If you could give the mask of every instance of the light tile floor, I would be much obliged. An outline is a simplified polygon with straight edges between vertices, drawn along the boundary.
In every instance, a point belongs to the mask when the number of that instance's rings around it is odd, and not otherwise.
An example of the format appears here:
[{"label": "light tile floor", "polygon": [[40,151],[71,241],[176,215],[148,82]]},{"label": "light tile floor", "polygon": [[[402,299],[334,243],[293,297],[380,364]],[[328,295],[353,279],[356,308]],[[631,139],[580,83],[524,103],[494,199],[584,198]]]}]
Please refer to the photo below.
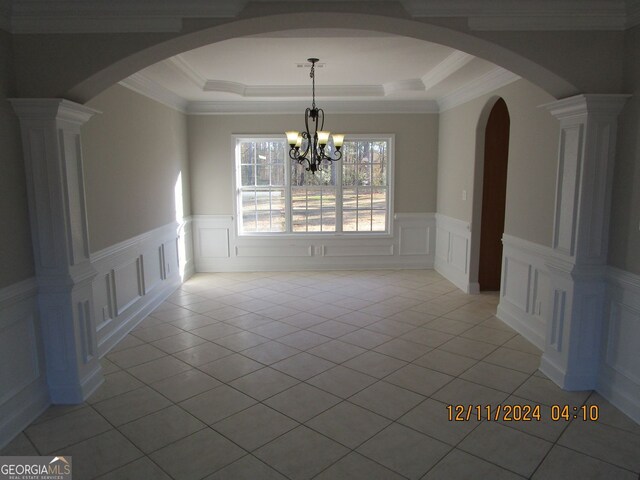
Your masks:
[{"label": "light tile floor", "polygon": [[[74,479],[307,479],[451,479],[474,478],[509,479],[637,479],[640,468],[640,427],[594,392],[563,392],[537,370],[541,352],[495,317],[497,295],[466,296],[432,270],[220,274],[198,275],[188,281],[104,358],[105,383],[84,405],[50,408],[2,451],[2,455],[60,454],[74,456]],[[448,405],[540,405],[542,421],[448,421]],[[550,420],[552,405],[599,405],[601,418],[596,422]]]}]

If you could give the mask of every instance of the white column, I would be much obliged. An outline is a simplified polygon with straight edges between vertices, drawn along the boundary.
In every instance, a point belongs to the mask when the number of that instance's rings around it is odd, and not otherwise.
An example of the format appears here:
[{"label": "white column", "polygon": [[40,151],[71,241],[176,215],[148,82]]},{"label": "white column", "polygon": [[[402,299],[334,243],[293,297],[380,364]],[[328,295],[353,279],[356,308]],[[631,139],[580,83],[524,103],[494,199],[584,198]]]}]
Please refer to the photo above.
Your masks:
[{"label": "white column", "polygon": [[97,353],[95,322],[93,316],[91,283],[96,273],[89,260],[89,251],[80,132],[81,127],[97,111],[63,99],[12,99],[11,103],[20,120],[26,172],[32,239],[38,288],[40,315],[46,358],[46,371],[51,403],[66,404],[80,403],[102,383],[103,377]]},{"label": "white column", "polygon": [[617,117],[629,96],[623,95],[579,95],[545,105],[560,122],[560,140],[552,247],[557,255],[548,265],[551,281],[550,316],[547,323],[545,350],[540,369],[562,388],[572,390],[595,389],[599,362],[599,352],[605,290],[604,271],[607,261],[609,216],[616,136]]}]

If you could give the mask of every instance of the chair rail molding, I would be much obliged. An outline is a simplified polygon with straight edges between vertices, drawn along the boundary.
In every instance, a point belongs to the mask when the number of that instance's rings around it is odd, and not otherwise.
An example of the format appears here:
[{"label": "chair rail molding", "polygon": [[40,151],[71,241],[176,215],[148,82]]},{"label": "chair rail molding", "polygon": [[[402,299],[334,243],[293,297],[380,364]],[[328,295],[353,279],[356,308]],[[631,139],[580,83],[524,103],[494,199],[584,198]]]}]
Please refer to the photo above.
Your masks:
[{"label": "chair rail molding", "polygon": [[103,376],[97,353],[95,317],[93,311],[92,281],[96,273],[90,261],[84,186],[80,128],[98,111],[63,99],[10,99],[13,107],[20,120],[27,181],[28,200],[37,283],[41,330],[45,352],[46,375],[51,402],[55,404],[70,404],[81,403],[103,382]]},{"label": "chair rail molding", "polygon": [[552,248],[557,257],[548,264],[550,282],[549,320],[546,327],[545,346],[540,369],[561,387],[570,390],[594,389],[597,385],[597,374],[600,361],[600,349],[605,300],[605,283],[611,190],[616,138],[617,118],[629,95],[576,95],[575,96],[544,105],[559,121],[560,135]]}]

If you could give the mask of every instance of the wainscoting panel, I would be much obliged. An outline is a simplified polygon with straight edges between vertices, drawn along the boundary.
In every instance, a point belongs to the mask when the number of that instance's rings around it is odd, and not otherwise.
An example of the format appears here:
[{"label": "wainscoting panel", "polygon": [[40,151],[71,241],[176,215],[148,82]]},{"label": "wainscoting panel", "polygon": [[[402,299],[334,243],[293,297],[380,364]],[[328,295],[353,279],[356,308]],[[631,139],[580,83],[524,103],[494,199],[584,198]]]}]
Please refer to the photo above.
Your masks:
[{"label": "wainscoting panel", "polygon": [[[185,280],[184,267],[190,261],[179,256],[180,247],[185,238],[188,227],[172,223],[133,238],[91,255],[91,262],[97,272],[93,285],[93,291],[95,315],[97,319],[98,354],[102,356],[107,352]],[[182,251],[192,251],[185,246]]]},{"label": "wainscoting panel", "polygon": [[609,267],[607,275],[607,293],[602,344],[601,366],[598,381],[598,390],[609,400],[637,422],[640,423],[640,357],[639,353],[640,339],[640,276]]},{"label": "wainscoting panel", "polygon": [[547,320],[549,313],[549,276],[546,263],[553,261],[554,255],[553,249],[505,234],[502,239],[503,245],[503,255],[502,276],[500,300],[497,311],[497,316],[542,350],[544,350]]},{"label": "wainscoting panel", "polygon": [[442,275],[459,288],[466,293],[477,293],[477,289],[470,283],[469,268],[469,263],[471,232],[469,223],[464,221],[440,214],[436,214],[436,227],[437,231],[436,236],[435,269]]},{"label": "wainscoting panel", "polygon": [[6,444],[50,405],[44,365],[44,354],[37,302],[37,288],[35,279],[30,279],[4,288],[0,289],[0,449]]},{"label": "wainscoting panel", "polygon": [[193,228],[195,269],[199,272],[289,270],[312,269],[430,268],[434,265],[435,223],[434,214],[428,213],[395,214],[393,225],[393,234],[368,236],[355,234],[332,235],[328,234],[238,236],[234,218],[226,215],[196,215],[191,217]]}]

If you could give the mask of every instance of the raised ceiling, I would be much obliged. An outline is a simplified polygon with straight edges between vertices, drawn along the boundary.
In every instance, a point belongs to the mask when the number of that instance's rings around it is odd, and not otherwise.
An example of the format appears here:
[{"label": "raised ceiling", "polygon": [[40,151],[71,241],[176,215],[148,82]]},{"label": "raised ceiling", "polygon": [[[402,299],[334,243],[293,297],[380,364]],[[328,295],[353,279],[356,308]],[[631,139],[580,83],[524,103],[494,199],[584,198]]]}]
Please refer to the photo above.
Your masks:
[{"label": "raised ceiling", "polygon": [[280,111],[298,111],[305,102],[310,103],[311,83],[307,58],[318,57],[321,63],[316,69],[316,94],[319,106],[328,105],[338,111],[425,112],[437,111],[458,99],[480,94],[515,80],[516,76],[489,62],[445,46],[412,38],[358,30],[333,29],[313,30],[305,29],[232,39],[205,46],[167,59],[143,70],[124,81],[124,85],[182,106],[193,113],[214,113]]}]

